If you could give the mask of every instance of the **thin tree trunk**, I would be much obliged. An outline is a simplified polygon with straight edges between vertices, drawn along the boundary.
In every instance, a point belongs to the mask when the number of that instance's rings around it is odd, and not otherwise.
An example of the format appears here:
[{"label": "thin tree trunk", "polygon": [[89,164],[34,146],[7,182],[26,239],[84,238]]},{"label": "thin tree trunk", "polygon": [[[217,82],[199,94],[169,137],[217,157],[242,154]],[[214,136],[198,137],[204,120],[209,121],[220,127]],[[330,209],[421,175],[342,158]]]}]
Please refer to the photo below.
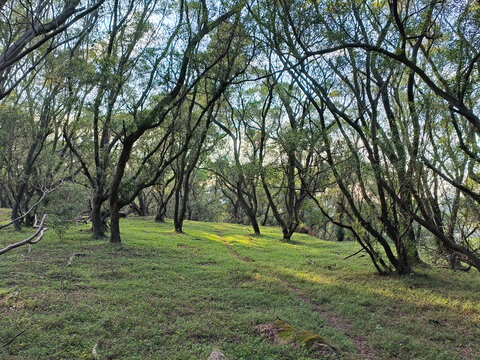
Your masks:
[{"label": "thin tree trunk", "polygon": [[267,207],[264,217],[262,224],[262,226],[265,226],[267,222],[270,208],[270,204],[268,202]]},{"label": "thin tree trunk", "polygon": [[120,219],[119,214],[120,208],[119,204],[118,191],[110,195],[109,203],[110,207],[110,243],[121,243],[120,230],[119,221]]},{"label": "thin tree trunk", "polygon": [[288,242],[291,241],[291,237],[294,231],[292,231],[287,227],[282,227],[283,239],[283,240]]},{"label": "thin tree trunk", "polygon": [[[22,182],[19,187],[15,197],[15,201],[12,209],[11,218],[12,221],[20,217],[21,215],[20,211],[21,209],[21,205],[23,201],[27,184],[26,182]],[[13,223],[13,225],[14,229],[18,231],[21,230],[21,224],[22,226],[23,218],[22,220],[18,220]],[[29,177],[29,174],[25,175]]]},{"label": "thin tree trunk", "polygon": [[139,204],[138,207],[140,214],[140,216],[148,216],[148,206],[147,204],[146,197],[142,191],[138,196],[138,200]]},{"label": "thin tree trunk", "polygon": [[174,222],[174,229],[176,233],[182,234],[183,232],[182,225],[183,227],[183,220],[181,220],[181,212],[180,208],[181,198],[182,184],[184,180],[184,171],[183,167],[184,157],[182,159],[182,166],[178,174],[177,174],[175,194],[175,202],[173,218]]}]

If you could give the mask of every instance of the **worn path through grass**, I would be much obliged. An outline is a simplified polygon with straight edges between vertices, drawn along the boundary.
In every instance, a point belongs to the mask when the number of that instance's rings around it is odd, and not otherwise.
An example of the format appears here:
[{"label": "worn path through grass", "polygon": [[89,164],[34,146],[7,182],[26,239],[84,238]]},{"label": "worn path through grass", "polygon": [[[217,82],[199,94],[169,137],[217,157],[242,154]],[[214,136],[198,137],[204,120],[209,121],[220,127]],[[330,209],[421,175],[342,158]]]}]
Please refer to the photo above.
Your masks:
[{"label": "worn path through grass", "polygon": [[[187,222],[185,228],[186,234],[173,234],[171,222],[156,224],[149,218],[133,218],[122,221],[123,245],[113,246],[104,241],[91,240],[87,226],[73,227],[62,240],[51,232],[29,252],[24,247],[0,257],[0,346],[21,332],[25,331],[8,345],[0,348],[0,359],[91,359],[94,346],[99,359],[205,359],[214,348],[219,348],[232,359],[314,359],[319,355],[291,345],[277,345],[261,337],[257,326],[281,318],[299,329],[305,329],[326,338],[336,348],[335,359],[480,359],[480,315],[479,294],[480,276],[476,273],[454,273],[438,269],[422,270],[410,278],[378,277],[367,259],[360,254],[348,260],[341,260],[359,249],[355,242],[337,243],[295,234],[294,243],[282,243],[280,230],[273,228],[262,228],[262,236],[252,236],[249,226]],[[7,231],[0,233],[0,246],[24,235]],[[68,263],[74,253],[81,254]]]},{"label": "worn path through grass", "polygon": [[[343,333],[345,335],[355,344],[357,351],[357,356],[361,357],[367,360],[376,359],[377,357],[364,338],[354,334],[352,330],[352,324],[345,319],[342,318],[332,310],[328,311],[323,307],[318,305],[297,287],[294,285],[278,277],[273,268],[268,269],[265,265],[259,265],[259,268],[263,271],[267,271],[267,273],[277,279],[288,289],[293,292],[305,303],[309,306],[312,311],[320,315],[328,324],[332,328]],[[224,239],[221,232],[219,232],[219,236],[220,236],[231,253],[240,260],[248,262],[253,262],[251,258],[240,255],[234,250],[231,244]]]}]

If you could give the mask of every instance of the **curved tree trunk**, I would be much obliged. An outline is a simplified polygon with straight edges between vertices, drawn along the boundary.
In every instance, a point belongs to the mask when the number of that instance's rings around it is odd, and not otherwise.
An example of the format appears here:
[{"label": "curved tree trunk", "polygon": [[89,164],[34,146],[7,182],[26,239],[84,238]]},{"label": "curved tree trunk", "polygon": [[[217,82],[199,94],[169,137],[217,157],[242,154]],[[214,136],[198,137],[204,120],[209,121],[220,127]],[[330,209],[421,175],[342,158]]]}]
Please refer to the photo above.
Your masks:
[{"label": "curved tree trunk", "polygon": [[241,183],[237,183],[237,197],[241,206],[249,219],[251,225],[254,231],[255,236],[256,235],[260,235],[260,230],[258,222],[256,218],[256,211],[254,207],[249,205],[245,199],[242,193],[242,190]]},{"label": "curved tree trunk", "polygon": [[261,234],[259,225],[257,220],[255,216],[251,216],[249,215],[250,222],[253,229],[255,235],[259,235]]},{"label": "curved tree trunk", "polygon": [[161,223],[165,223],[165,211],[164,213],[163,209],[159,209],[156,214],[155,218],[155,222]]},{"label": "curved tree trunk", "polygon": [[265,212],[263,221],[262,222],[262,226],[265,226],[267,222],[270,208],[270,204],[268,202],[267,207],[266,212]]}]

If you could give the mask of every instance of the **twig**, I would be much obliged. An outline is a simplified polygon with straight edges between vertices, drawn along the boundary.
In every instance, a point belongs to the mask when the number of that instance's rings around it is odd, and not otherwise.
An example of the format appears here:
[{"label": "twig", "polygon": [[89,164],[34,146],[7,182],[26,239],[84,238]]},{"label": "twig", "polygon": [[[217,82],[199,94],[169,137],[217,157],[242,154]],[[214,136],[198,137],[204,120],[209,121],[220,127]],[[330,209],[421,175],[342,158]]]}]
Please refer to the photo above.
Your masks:
[{"label": "twig", "polygon": [[365,250],[363,247],[362,249],[361,249],[353,254],[350,255],[342,259],[345,260],[354,256]]},{"label": "twig", "polygon": [[30,328],[26,328],[16,335],[11,339],[2,345],[2,348],[6,347],[12,343],[15,339],[27,331]]}]

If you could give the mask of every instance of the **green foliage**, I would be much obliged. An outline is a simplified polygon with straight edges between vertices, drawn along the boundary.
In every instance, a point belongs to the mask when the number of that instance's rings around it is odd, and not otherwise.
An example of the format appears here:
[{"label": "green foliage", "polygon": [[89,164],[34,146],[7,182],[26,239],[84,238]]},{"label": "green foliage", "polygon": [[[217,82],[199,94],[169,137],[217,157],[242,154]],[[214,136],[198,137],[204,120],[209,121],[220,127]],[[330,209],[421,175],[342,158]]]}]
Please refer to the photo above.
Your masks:
[{"label": "green foliage", "polygon": [[47,226],[52,228],[52,229],[59,237],[63,238],[68,229],[72,226],[76,217],[83,212],[88,209],[87,199],[89,194],[86,189],[82,185],[71,183],[66,183],[47,196],[37,209],[37,214],[48,214]]}]

